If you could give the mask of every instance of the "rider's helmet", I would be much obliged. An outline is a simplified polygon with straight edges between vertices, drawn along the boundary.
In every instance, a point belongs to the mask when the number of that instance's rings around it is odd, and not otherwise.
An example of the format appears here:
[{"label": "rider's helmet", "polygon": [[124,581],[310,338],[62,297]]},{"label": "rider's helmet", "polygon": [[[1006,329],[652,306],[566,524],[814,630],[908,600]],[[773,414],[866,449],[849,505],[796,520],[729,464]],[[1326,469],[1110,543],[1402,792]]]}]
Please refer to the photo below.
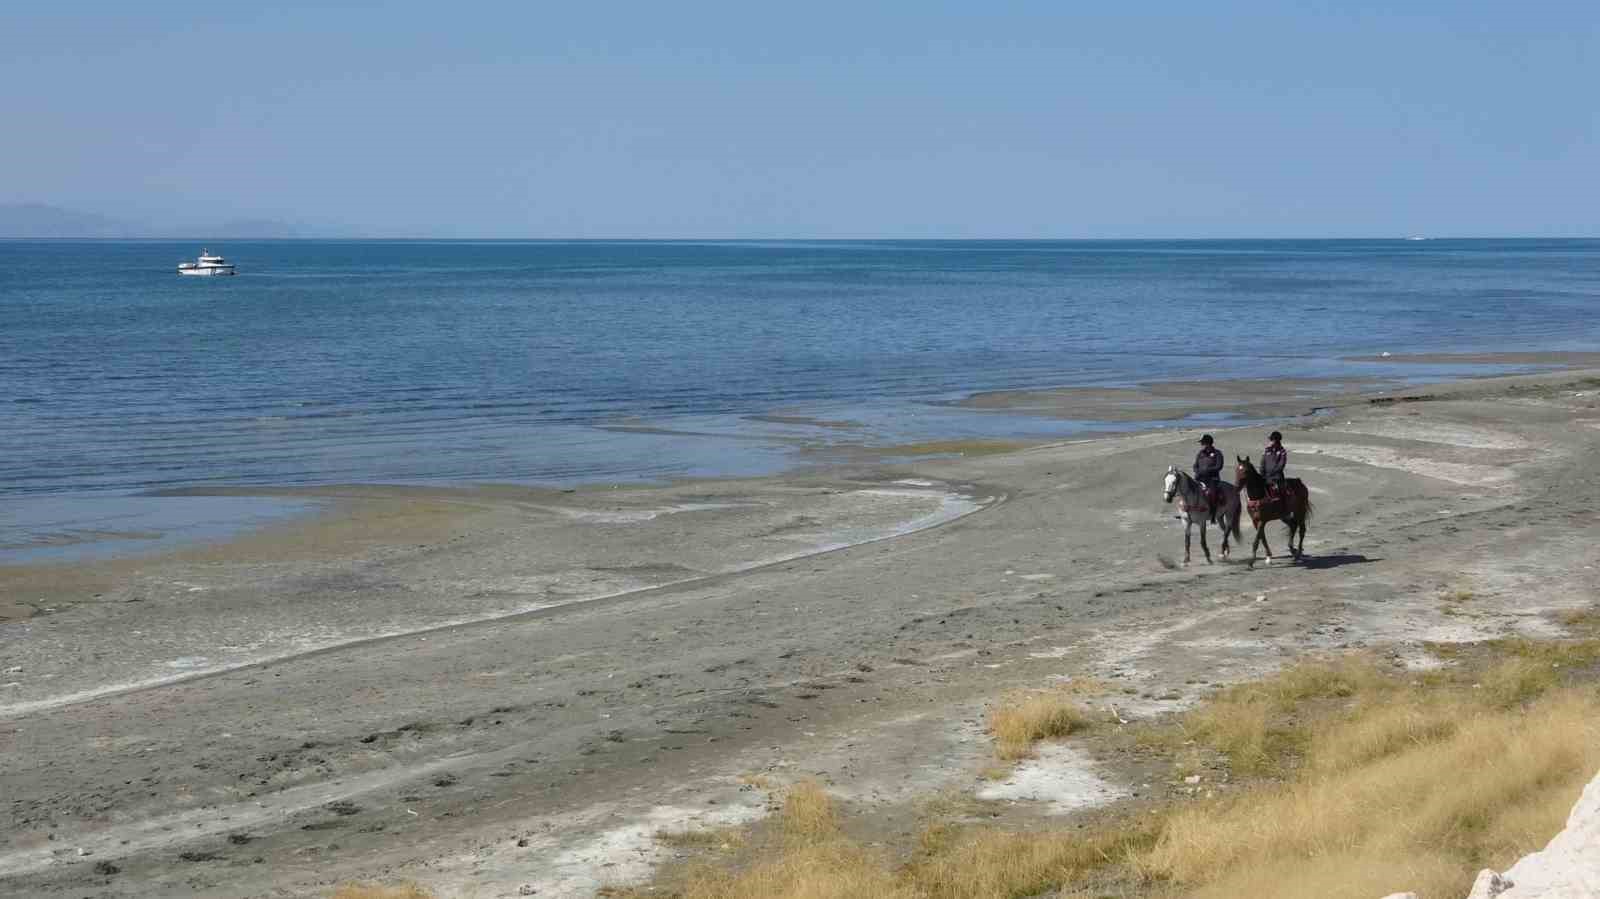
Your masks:
[{"label": "rider's helmet", "polygon": [[1282,437],[1281,433],[1277,431],[1272,431],[1269,436],[1269,441],[1274,443],[1282,441]]},{"label": "rider's helmet", "polygon": [[1209,446],[1213,444],[1213,437],[1209,434],[1205,434],[1200,438],[1198,442],[1203,445]]}]

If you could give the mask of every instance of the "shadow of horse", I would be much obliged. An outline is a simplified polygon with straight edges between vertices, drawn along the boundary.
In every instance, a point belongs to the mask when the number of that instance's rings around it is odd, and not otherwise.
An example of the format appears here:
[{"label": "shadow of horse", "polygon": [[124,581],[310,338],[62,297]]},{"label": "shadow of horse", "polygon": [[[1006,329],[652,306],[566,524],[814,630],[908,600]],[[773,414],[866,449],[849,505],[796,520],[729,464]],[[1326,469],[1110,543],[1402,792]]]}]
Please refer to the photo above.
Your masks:
[{"label": "shadow of horse", "polygon": [[1348,565],[1363,564],[1381,561],[1381,558],[1373,558],[1360,554],[1342,553],[1318,556],[1303,555],[1298,563],[1298,567],[1311,570],[1319,570],[1343,567]]}]

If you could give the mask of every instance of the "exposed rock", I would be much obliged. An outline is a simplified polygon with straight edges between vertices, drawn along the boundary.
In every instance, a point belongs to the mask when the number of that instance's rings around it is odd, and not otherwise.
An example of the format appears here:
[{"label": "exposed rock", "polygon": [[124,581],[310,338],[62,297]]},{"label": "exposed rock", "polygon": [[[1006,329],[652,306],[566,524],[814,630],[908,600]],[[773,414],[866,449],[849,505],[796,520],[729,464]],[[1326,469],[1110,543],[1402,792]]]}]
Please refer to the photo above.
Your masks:
[{"label": "exposed rock", "polygon": [[[1600,899],[1600,774],[1587,786],[1571,812],[1565,828],[1550,841],[1543,850],[1527,855],[1502,874],[1486,869],[1481,870],[1467,899]],[[1417,899],[1416,893],[1393,893],[1382,899]]]},{"label": "exposed rock", "polygon": [[1513,886],[1513,882],[1490,869],[1482,869],[1479,873],[1469,894],[1467,899],[1494,899],[1507,891]]},{"label": "exposed rock", "polygon": [[1498,893],[1484,894],[1508,899],[1600,899],[1600,774],[1588,784],[1570,815],[1566,827],[1542,850],[1524,857],[1502,874],[1502,880],[1510,882],[1510,888]]}]

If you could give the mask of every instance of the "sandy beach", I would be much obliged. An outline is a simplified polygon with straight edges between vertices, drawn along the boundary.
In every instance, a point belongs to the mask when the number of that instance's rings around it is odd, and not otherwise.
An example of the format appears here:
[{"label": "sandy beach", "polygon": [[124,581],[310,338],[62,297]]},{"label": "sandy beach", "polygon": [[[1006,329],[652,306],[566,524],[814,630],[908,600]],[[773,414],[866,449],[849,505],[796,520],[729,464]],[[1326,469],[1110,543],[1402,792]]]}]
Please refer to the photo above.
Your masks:
[{"label": "sandy beach", "polygon": [[[1591,354],[1426,360],[1568,366],[1559,372],[1426,385],[1367,382],[1228,383],[979,395],[968,406],[1084,419],[1146,421],[1194,411],[1274,423],[1318,504],[1302,563],[1287,563],[1281,525],[1267,531],[1278,561],[1249,565],[1251,527],[1229,561],[1181,567],[1183,528],[1159,494],[1168,464],[1189,465],[1204,424],[1023,447],[980,444],[867,449],[839,464],[775,478],[583,489],[358,487],[247,491],[318,502],[323,511],[233,540],[142,557],[0,567],[1,894],[37,896],[322,896],[343,880],[406,878],[450,896],[587,896],[606,884],[636,882],[674,853],[652,840],[657,830],[759,819],[767,805],[742,777],[820,778],[886,835],[906,830],[916,802],[943,789],[973,792],[988,748],[978,723],[984,703],[1005,689],[1089,676],[1120,685],[1112,712],[1130,719],[1185,707],[1216,685],[1262,674],[1315,650],[1367,647],[1421,668],[1434,663],[1421,645],[1554,632],[1549,613],[1593,603],[1600,380]],[[1148,789],[1139,759],[1061,755],[1003,798],[1013,821],[1039,820]],[[1258,455],[1266,427],[1212,429],[1224,453]],[[1442,591],[1472,591],[1472,615],[1442,613]]]}]

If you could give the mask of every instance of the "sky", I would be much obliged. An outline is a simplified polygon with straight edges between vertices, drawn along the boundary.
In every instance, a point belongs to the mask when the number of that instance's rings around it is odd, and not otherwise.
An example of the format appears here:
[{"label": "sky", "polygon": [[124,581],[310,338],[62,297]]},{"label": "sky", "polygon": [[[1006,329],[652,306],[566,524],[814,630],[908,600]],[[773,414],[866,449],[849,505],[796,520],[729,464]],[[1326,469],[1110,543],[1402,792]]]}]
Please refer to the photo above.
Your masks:
[{"label": "sky", "polygon": [[261,216],[379,236],[582,238],[1063,238],[1398,236],[1600,236],[1600,3],[1451,0],[1300,2],[882,2],[732,3],[225,2],[59,3],[13,0],[0,14],[0,202],[36,202],[158,223]]}]

